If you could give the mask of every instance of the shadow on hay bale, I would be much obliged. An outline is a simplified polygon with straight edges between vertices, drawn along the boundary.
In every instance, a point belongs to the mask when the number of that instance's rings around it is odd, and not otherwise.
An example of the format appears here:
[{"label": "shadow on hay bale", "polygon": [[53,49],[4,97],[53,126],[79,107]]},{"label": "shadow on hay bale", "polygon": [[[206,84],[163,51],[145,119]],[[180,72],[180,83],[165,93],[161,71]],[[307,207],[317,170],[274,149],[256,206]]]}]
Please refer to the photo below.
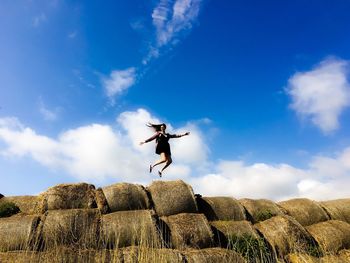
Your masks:
[{"label": "shadow on hay bale", "polygon": [[238,221],[246,219],[245,215],[245,211],[243,207],[236,199],[229,197],[202,197],[197,195],[196,200],[198,207],[199,212],[205,215],[209,221],[224,220],[233,220]]},{"label": "shadow on hay bale", "polygon": [[272,250],[268,244],[257,232],[249,221],[214,221],[209,223],[212,227],[216,244],[218,244],[222,247],[231,249],[237,252],[243,256],[248,262],[273,262],[274,258],[272,254]]},{"label": "shadow on hay bale", "polygon": [[147,189],[149,192],[153,202],[156,212],[159,217],[164,216],[168,216],[177,214],[182,213],[197,213],[198,211],[193,192],[192,187],[180,180],[176,181],[156,181],[151,184]]},{"label": "shadow on hay bale", "polygon": [[242,263],[246,263],[245,259],[240,255],[234,251],[226,249],[220,248],[208,248],[206,249],[200,249],[202,250],[194,249],[189,249],[183,252],[185,256],[186,260],[186,262],[191,263],[222,263],[227,262]]},{"label": "shadow on hay bale", "polygon": [[143,186],[135,184],[123,183],[118,183],[102,188],[102,189],[105,196],[111,212],[131,210],[137,210],[141,209],[142,210],[151,208],[150,206],[147,194]]},{"label": "shadow on hay bale", "polygon": [[306,226],[325,221],[330,219],[329,217],[322,207],[316,202],[305,198],[296,198],[298,199],[293,199],[277,203],[282,207],[282,208],[286,210],[288,215],[289,215],[299,222],[301,225]]},{"label": "shadow on hay bale", "polygon": [[344,221],[348,223],[350,223],[350,199],[337,199],[339,200],[334,200],[321,202],[319,203],[326,211],[329,215],[331,219]]},{"label": "shadow on hay bale", "polygon": [[17,206],[19,207],[20,211],[24,214],[42,214],[45,212],[44,207],[44,199],[38,196],[11,196],[9,197],[3,197],[0,201],[0,205],[6,203],[13,203]]},{"label": "shadow on hay bale", "polygon": [[5,218],[0,218],[0,251],[7,252],[5,251],[26,250],[31,250],[35,249],[35,244],[38,238],[37,233],[37,228],[40,222],[40,217],[35,215],[28,215],[18,214],[13,216]]},{"label": "shadow on hay bale", "polygon": [[214,241],[213,238],[213,234],[206,218],[203,214],[182,213],[180,214],[174,215],[166,217],[162,217],[161,220],[165,222],[169,228],[170,232],[171,242],[170,246],[176,249],[195,248],[204,248],[212,246]]},{"label": "shadow on hay bale", "polygon": [[269,243],[276,258],[283,259],[284,256],[290,253],[296,252],[301,253],[305,253],[309,254],[313,256],[320,256],[321,253],[318,246],[316,242],[310,234],[293,218],[284,214],[283,216],[276,216],[256,224],[255,227],[264,237],[267,242]]},{"label": "shadow on hay bale", "polygon": [[274,216],[281,215],[285,214],[285,212],[275,203],[270,200],[264,199],[250,199],[246,198],[244,199],[240,199],[239,201],[245,209],[247,213],[247,219],[255,223],[266,220]]},{"label": "shadow on hay bale", "polygon": [[39,196],[45,199],[45,210],[70,209],[82,209],[97,208],[96,198],[95,193],[95,189],[94,185],[89,184],[85,183],[80,183],[76,184],[61,184],[50,188]]},{"label": "shadow on hay bale", "polygon": [[318,243],[321,248],[325,254],[332,253],[336,253],[342,249],[350,249],[350,224],[343,221],[333,220],[328,220],[330,221],[323,222],[306,227],[307,230]]},{"label": "shadow on hay bale", "polygon": [[98,244],[100,232],[100,220],[101,216],[98,209],[68,209],[66,210],[51,210],[46,213],[46,217],[43,222],[42,229],[42,236],[44,244],[43,250],[49,250],[59,246],[64,245],[80,249],[96,248]]},{"label": "shadow on hay bale", "polygon": [[112,248],[125,247],[134,245],[138,245],[148,247],[160,247],[160,242],[154,218],[151,210],[135,210],[133,211],[121,211],[108,214],[102,216],[101,227],[101,238],[102,246],[108,248]]}]

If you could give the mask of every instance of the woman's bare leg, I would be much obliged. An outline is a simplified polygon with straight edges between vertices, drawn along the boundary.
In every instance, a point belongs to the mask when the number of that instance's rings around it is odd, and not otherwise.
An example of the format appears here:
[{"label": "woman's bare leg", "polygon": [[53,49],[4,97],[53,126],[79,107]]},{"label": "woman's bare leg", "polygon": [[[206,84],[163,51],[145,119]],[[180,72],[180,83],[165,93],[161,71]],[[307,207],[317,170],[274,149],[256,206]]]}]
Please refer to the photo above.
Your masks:
[{"label": "woman's bare leg", "polygon": [[166,155],[166,163],[164,167],[160,170],[160,174],[161,173],[172,163],[172,159],[170,155]]},{"label": "woman's bare leg", "polygon": [[160,160],[158,160],[155,164],[151,165],[151,169],[155,168],[154,167],[167,161],[167,158],[165,153],[161,153],[160,156],[161,157]]}]

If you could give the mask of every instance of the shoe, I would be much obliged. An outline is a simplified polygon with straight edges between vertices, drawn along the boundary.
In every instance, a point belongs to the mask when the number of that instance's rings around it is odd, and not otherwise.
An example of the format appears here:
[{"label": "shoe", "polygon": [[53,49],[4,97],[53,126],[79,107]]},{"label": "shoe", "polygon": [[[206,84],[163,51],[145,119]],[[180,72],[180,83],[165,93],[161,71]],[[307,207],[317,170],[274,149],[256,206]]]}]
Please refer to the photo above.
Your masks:
[{"label": "shoe", "polygon": [[149,172],[151,173],[153,168],[151,163],[149,167]]},{"label": "shoe", "polygon": [[160,171],[158,171],[159,176],[162,177],[162,172]]}]

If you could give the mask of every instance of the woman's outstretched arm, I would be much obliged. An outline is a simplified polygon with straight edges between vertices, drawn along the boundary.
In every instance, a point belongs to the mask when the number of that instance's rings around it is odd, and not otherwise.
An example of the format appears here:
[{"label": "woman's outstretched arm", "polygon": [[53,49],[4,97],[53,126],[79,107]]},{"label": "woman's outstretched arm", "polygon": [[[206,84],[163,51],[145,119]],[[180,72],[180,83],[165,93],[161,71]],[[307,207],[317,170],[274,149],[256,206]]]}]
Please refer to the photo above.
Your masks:
[{"label": "woman's outstretched arm", "polygon": [[170,135],[170,138],[178,138],[189,135],[191,133],[189,132],[185,132],[187,133],[179,134],[174,134]]},{"label": "woman's outstretched arm", "polygon": [[156,133],[151,137],[146,140],[139,143],[141,145],[145,143],[147,143],[154,140],[155,139],[156,139],[159,134],[159,132]]}]

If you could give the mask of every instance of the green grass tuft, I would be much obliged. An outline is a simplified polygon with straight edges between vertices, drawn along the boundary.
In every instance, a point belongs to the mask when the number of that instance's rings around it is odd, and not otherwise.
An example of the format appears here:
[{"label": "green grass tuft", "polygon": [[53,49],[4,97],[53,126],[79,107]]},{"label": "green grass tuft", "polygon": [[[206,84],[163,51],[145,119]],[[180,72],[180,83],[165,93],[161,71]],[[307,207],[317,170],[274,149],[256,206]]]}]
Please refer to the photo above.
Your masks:
[{"label": "green grass tuft", "polygon": [[0,204],[0,218],[5,217],[9,217],[20,212],[20,210],[18,206],[11,202],[5,202]]}]

